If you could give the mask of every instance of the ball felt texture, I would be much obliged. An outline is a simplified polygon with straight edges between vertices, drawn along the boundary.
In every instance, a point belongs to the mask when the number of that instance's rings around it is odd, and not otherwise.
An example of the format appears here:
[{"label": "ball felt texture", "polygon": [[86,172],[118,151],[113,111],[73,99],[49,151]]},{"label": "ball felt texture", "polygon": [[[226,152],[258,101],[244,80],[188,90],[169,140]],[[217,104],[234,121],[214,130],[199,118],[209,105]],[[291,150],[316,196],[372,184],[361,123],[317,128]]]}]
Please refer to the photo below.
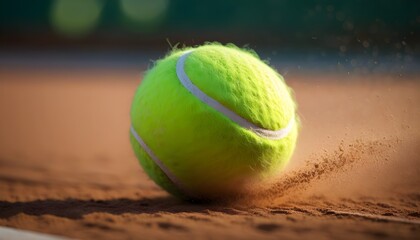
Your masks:
[{"label": "ball felt texture", "polygon": [[[278,73],[262,61],[252,52],[240,49],[232,45],[228,46],[211,44],[192,48],[174,50],[166,57],[158,61],[146,74],[135,94],[131,110],[132,129],[131,142],[135,153],[146,173],[159,185],[170,193],[183,198],[216,198],[237,192],[251,184],[271,177],[279,172],[288,162],[295,148],[299,127],[296,106],[291,90]],[[177,73],[177,64],[182,56],[186,56],[183,68],[191,83],[207,95],[254,126],[269,131],[275,131],[289,127],[287,134],[279,139],[262,136],[252,129],[240,125],[218,109],[216,109],[199,98],[182,84]],[[148,149],[139,144],[136,134],[141,137]],[[159,159],[160,164],[152,157],[151,152]],[[168,176],[168,171],[172,176]]]}]

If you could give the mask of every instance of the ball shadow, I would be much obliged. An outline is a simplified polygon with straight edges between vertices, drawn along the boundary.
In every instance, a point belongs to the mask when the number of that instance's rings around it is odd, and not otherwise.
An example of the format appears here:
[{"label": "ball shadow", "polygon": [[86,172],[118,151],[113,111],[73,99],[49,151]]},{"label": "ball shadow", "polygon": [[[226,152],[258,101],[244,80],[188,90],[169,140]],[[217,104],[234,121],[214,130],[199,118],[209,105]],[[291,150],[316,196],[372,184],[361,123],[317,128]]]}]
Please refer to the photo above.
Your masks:
[{"label": "ball shadow", "polygon": [[21,213],[37,216],[46,215],[52,215],[72,219],[81,219],[85,215],[98,212],[99,213],[107,213],[117,215],[128,213],[135,214],[165,212],[173,213],[186,212],[205,212],[210,209],[223,211],[223,209],[219,209],[219,207],[206,204],[191,203],[180,200],[170,196],[149,199],[147,198],[135,200],[123,198],[119,199],[103,200],[81,200],[77,199],[55,200],[50,199],[44,200],[38,200],[26,202],[16,202],[0,201],[0,219],[10,218]]}]

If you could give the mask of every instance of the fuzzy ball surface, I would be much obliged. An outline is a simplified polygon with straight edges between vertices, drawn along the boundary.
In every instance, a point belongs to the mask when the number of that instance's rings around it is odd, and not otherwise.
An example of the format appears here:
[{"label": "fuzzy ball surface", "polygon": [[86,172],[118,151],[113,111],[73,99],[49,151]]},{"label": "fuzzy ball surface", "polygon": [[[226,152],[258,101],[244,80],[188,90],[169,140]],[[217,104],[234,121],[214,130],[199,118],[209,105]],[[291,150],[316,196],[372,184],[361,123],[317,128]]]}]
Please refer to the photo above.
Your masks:
[{"label": "fuzzy ball surface", "polygon": [[215,44],[210,44],[197,47],[175,50],[166,57],[158,61],[147,72],[135,94],[131,110],[131,143],[139,162],[151,179],[164,189],[178,197],[187,198],[216,198],[239,192],[251,184],[257,183],[276,175],[288,162],[295,148],[299,127],[298,117],[296,113],[296,106],[291,89],[287,86],[282,76],[258,58],[256,54],[248,50],[243,50],[232,45],[226,46]]}]

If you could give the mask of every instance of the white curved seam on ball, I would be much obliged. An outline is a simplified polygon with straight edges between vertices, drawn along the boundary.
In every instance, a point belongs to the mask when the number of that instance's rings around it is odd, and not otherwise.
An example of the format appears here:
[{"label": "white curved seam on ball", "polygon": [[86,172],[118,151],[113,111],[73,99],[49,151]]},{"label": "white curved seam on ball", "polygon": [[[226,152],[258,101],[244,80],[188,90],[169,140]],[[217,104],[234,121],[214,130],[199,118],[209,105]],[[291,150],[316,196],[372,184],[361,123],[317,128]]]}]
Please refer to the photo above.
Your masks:
[{"label": "white curved seam on ball", "polygon": [[185,186],[182,182],[178,180],[178,179],[165,165],[153,152],[143,140],[140,136],[136,131],[132,125],[130,128],[131,135],[132,134],[136,140],[150,157],[159,167],[174,184],[184,193],[191,197],[195,196],[185,187]]},{"label": "white curved seam on ball", "polygon": [[277,130],[270,130],[259,127],[240,116],[206,94],[202,91],[195,85],[192,82],[186,73],[184,68],[186,59],[193,51],[191,50],[184,53],[178,60],[176,64],[176,73],[182,85],[190,92],[200,100],[210,106],[224,115],[242,127],[250,130],[262,137],[268,138],[274,140],[278,140],[283,138],[287,136],[293,128],[295,121],[294,117],[291,118],[285,128]]}]

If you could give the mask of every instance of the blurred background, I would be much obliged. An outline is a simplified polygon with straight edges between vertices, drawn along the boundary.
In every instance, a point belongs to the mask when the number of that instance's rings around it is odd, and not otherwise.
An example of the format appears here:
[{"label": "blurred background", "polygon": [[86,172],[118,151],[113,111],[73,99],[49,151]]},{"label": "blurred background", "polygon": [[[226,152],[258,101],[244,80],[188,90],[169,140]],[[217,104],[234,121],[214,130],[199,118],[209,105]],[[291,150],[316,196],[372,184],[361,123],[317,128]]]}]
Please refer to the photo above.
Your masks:
[{"label": "blurred background", "polygon": [[312,1],[306,2],[287,0],[277,1],[271,0],[251,1],[216,0],[210,1],[172,0],[0,0],[0,65],[55,65],[124,67],[141,67],[150,60],[163,55],[173,46],[196,45],[209,41],[216,41],[254,48],[261,56],[280,68],[280,72],[311,70],[369,73],[376,72],[391,72],[399,74],[418,72],[418,58],[420,51],[420,1],[385,0],[381,1],[346,0],[342,1]]},{"label": "blurred background", "polygon": [[[153,61],[166,55],[171,48],[198,45],[207,42],[233,43],[239,46],[252,48],[280,72],[295,90],[306,130],[307,136],[319,136],[317,129],[331,126],[330,121],[342,124],[339,129],[354,128],[356,121],[363,123],[372,118],[373,104],[367,101],[365,111],[354,103],[355,95],[350,91],[340,91],[320,86],[319,79],[342,83],[386,81],[418,80],[420,69],[420,2],[395,0],[372,1],[354,0],[332,1],[321,0],[317,1],[219,0],[208,1],[172,0],[0,0],[0,159],[29,162],[35,158],[74,162],[74,158],[99,159],[134,159],[128,139],[129,115],[132,97],[146,69],[153,65]],[[311,101],[317,90],[329,92],[338,91],[336,100],[330,95],[322,96],[327,103],[324,112],[320,111],[321,99]],[[366,91],[365,100],[376,96],[375,87],[363,85],[362,90]],[[322,147],[320,142],[305,141],[307,152]],[[340,118],[341,110],[357,119]],[[317,122],[324,116],[329,116],[328,121]],[[386,111],[387,107],[374,108],[378,111]],[[389,129],[390,124],[383,120],[383,125]],[[411,111],[397,116],[413,115]],[[348,101],[340,104],[338,98]]]}]

